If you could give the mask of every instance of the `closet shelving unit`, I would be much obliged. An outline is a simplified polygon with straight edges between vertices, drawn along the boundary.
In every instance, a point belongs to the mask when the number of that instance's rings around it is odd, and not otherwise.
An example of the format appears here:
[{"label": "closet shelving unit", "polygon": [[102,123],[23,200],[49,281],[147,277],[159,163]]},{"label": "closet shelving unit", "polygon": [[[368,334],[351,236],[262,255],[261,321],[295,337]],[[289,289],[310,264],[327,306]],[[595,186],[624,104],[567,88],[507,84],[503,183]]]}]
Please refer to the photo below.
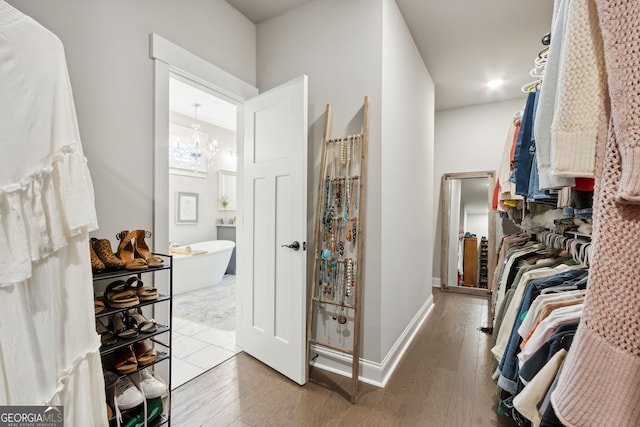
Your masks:
[{"label": "closet shelving unit", "polygon": [[[357,403],[358,392],[361,324],[362,274],[364,250],[368,135],[369,97],[365,97],[363,108],[363,125],[361,134],[335,138],[329,138],[332,118],[331,105],[327,105],[316,213],[312,280],[310,285],[307,315],[307,370],[318,355],[311,355],[314,349],[323,348],[345,354],[351,358],[351,402]],[[351,341],[352,348],[332,341],[330,336],[325,340],[314,338],[314,328],[321,324],[339,330],[352,328]]]},{"label": "closet shelving unit", "polygon": [[[110,308],[107,304],[105,309],[95,315],[96,320],[111,316],[115,314],[140,307],[145,307],[153,309],[156,304],[163,303],[169,303],[168,318],[166,324],[157,323],[157,331],[149,333],[140,333],[136,338],[124,339],[118,338],[117,343],[106,346],[101,346],[100,353],[104,369],[108,369],[122,377],[134,374],[143,369],[150,368],[165,361],[168,363],[167,396],[163,398],[163,413],[147,425],[154,427],[170,424],[171,384],[171,374],[170,351],[171,336],[170,321],[172,309],[171,297],[172,293],[173,271],[173,255],[154,253],[153,255],[162,257],[165,261],[163,266],[150,268],[142,270],[127,270],[123,269],[98,273],[93,274],[94,287],[96,282],[107,282],[118,278],[135,276],[141,280],[142,276],[152,272],[169,271],[169,294],[159,294],[158,299],[142,302],[134,306],[125,308]],[[157,356],[154,362],[139,367],[133,373],[125,374],[117,373],[113,368],[113,357],[116,350],[133,344],[148,338],[156,345]],[[167,342],[162,342],[156,338],[164,334],[168,335]],[[110,420],[110,425],[116,425],[115,418]],[[105,302],[104,297],[100,296],[95,299]],[[158,347],[159,346],[166,351],[161,351]]]},{"label": "closet shelving unit", "polygon": [[488,239],[483,235],[480,242],[479,255],[479,277],[478,284],[480,288],[488,288]]}]

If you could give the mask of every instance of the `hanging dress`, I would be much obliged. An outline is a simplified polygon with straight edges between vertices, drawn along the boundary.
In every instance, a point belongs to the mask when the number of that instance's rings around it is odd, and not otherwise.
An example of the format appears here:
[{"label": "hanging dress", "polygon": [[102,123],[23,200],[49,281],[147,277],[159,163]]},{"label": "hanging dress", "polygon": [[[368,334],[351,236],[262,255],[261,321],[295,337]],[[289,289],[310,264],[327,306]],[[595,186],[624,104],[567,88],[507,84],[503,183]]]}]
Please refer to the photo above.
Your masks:
[{"label": "hanging dress", "polygon": [[2,148],[0,159],[0,405],[64,405],[64,426],[106,426],[104,383],[92,305],[93,293],[89,254],[88,233],[97,227],[92,183],[82,149],[63,47],[55,35],[5,2],[0,0],[0,141]]}]

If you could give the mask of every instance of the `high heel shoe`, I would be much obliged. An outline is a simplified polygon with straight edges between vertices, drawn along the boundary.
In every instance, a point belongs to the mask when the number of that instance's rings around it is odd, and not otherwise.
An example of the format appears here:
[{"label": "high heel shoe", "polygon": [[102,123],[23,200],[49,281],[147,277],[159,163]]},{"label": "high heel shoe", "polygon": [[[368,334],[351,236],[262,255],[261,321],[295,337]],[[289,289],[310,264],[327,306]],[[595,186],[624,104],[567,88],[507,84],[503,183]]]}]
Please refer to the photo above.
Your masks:
[{"label": "high heel shoe", "polygon": [[108,346],[113,345],[117,343],[117,339],[114,333],[105,326],[100,320],[96,319],[95,321],[96,325],[96,331],[99,335],[101,339],[101,346]]},{"label": "high heel shoe", "polygon": [[157,331],[157,324],[154,319],[148,319],[144,316],[140,307],[136,307],[138,308],[128,310],[127,315],[129,318],[129,324],[131,328],[134,328],[143,333],[149,333]]},{"label": "high heel shoe", "polygon": [[157,267],[162,267],[164,263],[163,259],[159,257],[152,254],[148,246],[145,241],[145,237],[151,237],[151,233],[147,231],[143,230],[135,230],[131,232],[135,240],[134,247],[135,255],[145,260],[148,266],[152,268]]},{"label": "high heel shoe", "polygon": [[120,259],[113,253],[110,241],[107,239],[103,239],[91,238],[91,242],[94,250],[97,255],[104,264],[106,268],[111,269],[119,269],[125,266],[125,263]]},{"label": "high heel shoe", "polygon": [[110,325],[111,329],[116,337],[125,339],[134,338],[139,335],[139,331],[135,327],[135,325],[131,325],[127,318],[125,320],[125,315],[119,312],[113,315],[110,319]]},{"label": "high heel shoe", "polygon": [[134,257],[134,249],[132,241],[133,234],[125,230],[117,234],[116,237],[120,242],[118,246],[117,255],[118,258],[123,261],[125,270],[138,270],[147,269],[148,265],[144,259]]}]

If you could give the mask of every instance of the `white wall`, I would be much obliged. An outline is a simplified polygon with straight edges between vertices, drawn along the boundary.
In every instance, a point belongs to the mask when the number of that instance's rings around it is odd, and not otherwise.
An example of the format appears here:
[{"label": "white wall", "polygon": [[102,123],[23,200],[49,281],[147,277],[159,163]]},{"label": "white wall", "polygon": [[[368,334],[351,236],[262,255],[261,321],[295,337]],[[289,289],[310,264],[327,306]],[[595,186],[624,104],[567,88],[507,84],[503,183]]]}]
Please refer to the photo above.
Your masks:
[{"label": "white wall", "polygon": [[488,237],[488,219],[487,214],[482,214],[472,213],[466,212],[465,219],[465,232],[468,231],[476,235],[479,244],[482,237]]},{"label": "white wall", "polygon": [[[309,131],[308,224],[310,249],[308,265],[312,266],[314,223],[326,106],[331,103],[333,110],[331,137],[360,133],[364,98],[367,94],[371,98],[369,138],[369,167],[367,200],[366,241],[363,302],[362,356],[370,360],[381,360],[380,340],[381,318],[380,218],[381,120],[381,57],[382,17],[381,0],[352,0],[347,2],[340,0],[315,0],[285,14],[257,25],[257,52],[258,88],[263,91],[304,73],[309,76],[309,109],[308,113]],[[339,346],[349,343],[338,341]]]},{"label": "white wall", "polygon": [[382,214],[381,220],[382,318],[382,357],[386,356],[412,319],[431,295],[432,268],[428,260],[432,260],[433,212],[431,206],[433,183],[434,141],[433,127],[434,107],[434,85],[404,20],[394,0],[383,0],[382,77],[382,126],[381,201]]},{"label": "white wall", "polygon": [[[149,57],[149,34],[154,32],[255,86],[255,26],[223,0],[190,0],[188,5],[170,0],[130,0],[92,1],[68,0],[47,1],[31,0],[7,0],[14,6],[35,19],[56,34],[64,43],[84,150],[93,179],[100,229],[93,235],[110,238],[115,247],[114,233],[124,229],[153,229],[153,140],[153,62]],[[157,242],[159,248],[167,242]]]},{"label": "white wall", "polygon": [[526,100],[524,93],[522,99],[499,102],[464,108],[439,111],[435,113],[435,149],[433,205],[435,220],[433,267],[434,283],[439,282],[440,273],[441,241],[441,178],[444,173],[466,172],[488,170],[498,170],[511,121],[515,112],[522,109]]},{"label": "white wall", "polygon": [[[209,135],[209,141],[216,140],[219,151],[216,156],[211,160],[206,177],[176,174],[170,173],[169,178],[169,241],[182,245],[203,241],[217,239],[217,231],[216,222],[224,217],[224,211],[219,209],[219,171],[223,170],[235,172],[237,168],[236,159],[229,154],[230,150],[236,152],[236,133],[224,128],[200,121],[201,130]],[[199,193],[198,224],[176,224],[176,194],[179,192]],[[171,111],[170,116],[171,123],[176,123],[188,127],[193,123],[193,119]],[[227,211],[227,217],[232,218],[236,215],[236,211]],[[161,246],[162,242],[158,242],[158,247],[165,251]]]},{"label": "white wall", "polygon": [[309,75],[309,229],[311,242],[315,219],[315,206],[326,105],[331,103],[333,110],[331,137],[358,133],[362,122],[361,109],[365,94],[371,98],[367,184],[366,237],[363,302],[362,358],[377,363],[382,361],[418,310],[430,296],[431,269],[428,261],[432,256],[432,212],[429,206],[432,200],[433,132],[433,85],[394,0],[316,0],[258,25],[258,88],[265,90],[300,74]]}]

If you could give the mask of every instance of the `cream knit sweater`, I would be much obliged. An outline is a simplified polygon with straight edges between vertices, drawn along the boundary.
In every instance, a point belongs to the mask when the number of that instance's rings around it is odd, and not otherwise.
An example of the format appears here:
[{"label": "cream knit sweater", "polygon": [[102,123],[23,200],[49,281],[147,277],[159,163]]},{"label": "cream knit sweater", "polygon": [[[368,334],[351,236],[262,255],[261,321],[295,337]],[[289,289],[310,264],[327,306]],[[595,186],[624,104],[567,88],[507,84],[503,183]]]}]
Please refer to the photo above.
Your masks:
[{"label": "cream knit sweater", "polygon": [[583,317],[551,400],[559,419],[568,426],[593,427],[611,426],[620,427],[640,425],[640,258],[637,253],[640,231],[640,158],[640,2],[636,0],[596,0],[603,40],[609,97],[611,104],[611,118],[608,138],[598,139],[598,155],[594,208],[593,259]]},{"label": "cream knit sweater", "polygon": [[571,0],[567,12],[567,21],[564,36],[554,114],[551,129],[551,174],[567,177],[594,177],[596,141],[600,120],[604,112],[604,66],[603,49],[595,3],[591,0]]}]

